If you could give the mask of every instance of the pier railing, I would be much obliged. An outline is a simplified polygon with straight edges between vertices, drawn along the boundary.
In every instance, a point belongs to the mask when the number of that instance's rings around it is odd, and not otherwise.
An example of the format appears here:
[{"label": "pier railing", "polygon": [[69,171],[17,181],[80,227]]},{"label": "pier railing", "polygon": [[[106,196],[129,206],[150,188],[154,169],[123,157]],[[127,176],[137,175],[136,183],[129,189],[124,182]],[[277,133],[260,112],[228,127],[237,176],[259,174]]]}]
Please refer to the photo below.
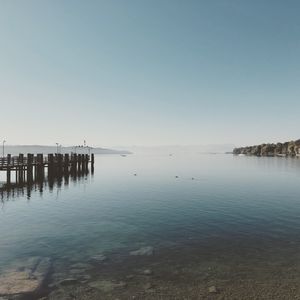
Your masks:
[{"label": "pier railing", "polygon": [[[26,156],[22,158],[18,156],[13,156],[9,158],[7,157],[0,157],[0,167],[14,167],[22,165],[26,165],[30,162],[29,161]],[[38,162],[36,157],[34,157],[32,161],[29,163],[33,164],[37,164]],[[43,161],[43,163],[47,164],[48,162],[48,160],[46,156]]]},{"label": "pier railing", "polygon": [[0,168],[12,167],[11,168],[23,165],[25,166],[29,165],[33,165],[42,164],[46,166],[49,164],[69,163],[67,164],[78,163],[80,164],[85,163],[90,163],[88,162],[94,163],[94,158],[93,153],[91,156],[82,154],[77,154],[79,155],[74,154],[68,155],[70,154],[49,154],[46,156],[42,154],[39,154],[35,156],[33,154],[29,154],[25,157],[22,153],[18,156],[12,156],[8,154],[8,155],[4,157],[0,157]]}]

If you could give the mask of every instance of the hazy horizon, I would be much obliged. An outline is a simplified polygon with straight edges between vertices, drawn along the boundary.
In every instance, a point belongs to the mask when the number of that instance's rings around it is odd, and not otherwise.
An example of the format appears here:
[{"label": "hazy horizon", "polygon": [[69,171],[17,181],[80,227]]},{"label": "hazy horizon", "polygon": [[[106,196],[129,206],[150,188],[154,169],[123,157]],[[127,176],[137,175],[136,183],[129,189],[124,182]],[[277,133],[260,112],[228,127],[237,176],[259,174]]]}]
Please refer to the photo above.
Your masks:
[{"label": "hazy horizon", "polygon": [[115,147],[114,145],[138,145],[143,146],[231,144],[238,146],[299,139],[297,124],[299,118],[300,36],[299,2],[293,0],[283,1],[235,1],[134,1],[45,1],[29,0],[25,1],[0,1],[0,65],[0,105],[1,113],[0,140],[6,139],[8,144],[39,144],[52,145],[57,142],[64,145],[77,145],[86,140],[88,144],[96,146]]},{"label": "hazy horizon", "polygon": [[[87,144],[85,145],[81,144],[79,145],[59,145],[59,150],[61,146],[64,149],[73,148],[76,146],[83,146],[82,150],[87,148],[85,147],[92,147],[93,149],[114,150],[122,150],[137,149],[141,150],[145,149],[150,150],[160,150],[167,151],[173,149],[187,149],[196,151],[200,149],[204,151],[217,151],[221,152],[230,151],[236,146],[232,144],[215,144],[199,145],[201,144],[195,145],[160,145],[152,146],[130,145],[125,145],[103,146],[98,146]],[[50,148],[57,149],[57,145],[37,144],[14,144],[16,145],[5,144],[5,152],[7,152],[13,148],[25,148],[24,152],[26,148]],[[80,147],[76,149],[81,149]]]}]

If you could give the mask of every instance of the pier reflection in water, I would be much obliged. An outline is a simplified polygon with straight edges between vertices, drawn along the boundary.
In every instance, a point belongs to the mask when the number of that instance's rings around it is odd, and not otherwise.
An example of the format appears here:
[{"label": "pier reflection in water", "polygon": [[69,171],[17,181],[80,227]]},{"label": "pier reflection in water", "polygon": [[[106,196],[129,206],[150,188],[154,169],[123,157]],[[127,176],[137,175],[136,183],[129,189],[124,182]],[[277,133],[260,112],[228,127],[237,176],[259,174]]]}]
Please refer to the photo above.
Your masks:
[{"label": "pier reflection in water", "polygon": [[4,202],[4,201],[26,195],[28,200],[29,198],[30,200],[32,192],[38,191],[42,194],[44,190],[52,191],[56,188],[59,189],[63,186],[68,186],[72,182],[77,182],[85,180],[90,176],[93,176],[94,172],[94,168],[92,166],[90,171],[89,168],[79,170],[75,170],[71,172],[64,172],[48,171],[47,173],[37,174],[31,177],[20,176],[17,172],[15,182],[0,184],[0,201]]},{"label": "pier reflection in water", "polygon": [[[63,184],[68,185],[70,179],[75,181],[88,175],[89,173],[89,162],[90,162],[92,174],[94,170],[94,155],[74,154],[60,154],[49,154],[46,156],[42,154],[38,154],[35,156],[32,154],[27,154],[26,158],[23,153],[18,155],[20,156],[13,157],[9,154],[5,157],[0,158],[0,171],[6,172],[6,182],[0,183],[0,199],[16,197],[27,194],[27,198],[30,198],[32,190],[42,193],[44,188],[48,187],[50,192],[56,185],[58,188]],[[11,176],[11,172],[15,173],[15,180],[13,183]]]}]

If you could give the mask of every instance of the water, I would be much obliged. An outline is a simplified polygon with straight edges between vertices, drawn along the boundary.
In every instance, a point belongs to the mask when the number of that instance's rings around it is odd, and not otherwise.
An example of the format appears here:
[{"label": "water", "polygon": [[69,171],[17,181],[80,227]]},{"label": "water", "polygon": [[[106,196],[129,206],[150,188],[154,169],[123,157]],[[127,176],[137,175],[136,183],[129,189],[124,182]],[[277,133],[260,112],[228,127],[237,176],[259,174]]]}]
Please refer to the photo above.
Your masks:
[{"label": "water", "polygon": [[[221,280],[228,269],[241,273],[248,278],[264,273],[264,277],[273,276],[268,270],[281,272],[296,266],[295,261],[299,259],[300,241],[300,159],[241,157],[229,155],[207,155],[195,153],[170,155],[166,154],[138,154],[125,157],[114,155],[101,155],[96,157],[94,176],[88,175],[78,180],[49,189],[45,187],[42,193],[37,189],[31,193],[2,199],[0,214],[0,269],[4,270],[8,266],[18,260],[33,256],[48,257],[54,262],[63,262],[66,269],[71,262],[88,262],[91,257],[100,253],[114,257],[109,274],[119,276],[120,266],[112,266],[118,260],[122,259],[122,264],[127,266],[127,273],[131,272],[129,252],[144,246],[152,246],[155,251],[155,261],[148,262],[152,267],[164,272],[166,278],[173,272],[172,265],[184,272],[186,266],[196,277],[193,265],[206,264],[222,266],[220,270],[215,271],[213,280]],[[293,271],[298,275],[298,269]]]}]

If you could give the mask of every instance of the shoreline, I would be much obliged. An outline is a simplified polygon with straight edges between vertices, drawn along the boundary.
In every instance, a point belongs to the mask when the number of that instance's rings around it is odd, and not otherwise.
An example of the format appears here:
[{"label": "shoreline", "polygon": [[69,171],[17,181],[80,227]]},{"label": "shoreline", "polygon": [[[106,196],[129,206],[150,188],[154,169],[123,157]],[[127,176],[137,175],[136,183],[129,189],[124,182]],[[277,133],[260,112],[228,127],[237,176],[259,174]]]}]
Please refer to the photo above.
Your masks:
[{"label": "shoreline", "polygon": [[242,154],[250,156],[263,156],[276,157],[274,156],[283,157],[300,157],[300,139],[299,139],[295,141],[286,142],[282,143],[280,142],[275,144],[275,143],[264,144],[249,146],[235,148],[233,149],[233,153],[234,155],[238,155]]}]

